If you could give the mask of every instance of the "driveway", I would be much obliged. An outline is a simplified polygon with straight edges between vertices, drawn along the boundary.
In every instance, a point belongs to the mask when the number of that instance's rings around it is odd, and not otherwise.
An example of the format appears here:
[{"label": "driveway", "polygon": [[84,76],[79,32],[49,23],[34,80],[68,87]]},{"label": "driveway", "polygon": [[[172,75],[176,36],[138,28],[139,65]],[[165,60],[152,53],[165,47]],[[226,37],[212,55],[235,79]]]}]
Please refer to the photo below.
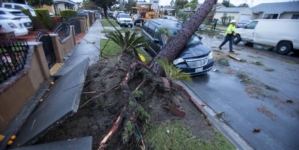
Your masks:
[{"label": "driveway", "polygon": [[[230,126],[254,148],[264,150],[272,150],[285,149],[292,150],[299,149],[299,98],[298,94],[299,84],[299,57],[291,55],[287,56],[280,55],[276,53],[256,47],[252,48],[242,45],[234,46],[235,55],[244,60],[238,61],[228,57],[228,43],[224,46],[222,51],[217,50],[222,41],[221,37],[211,37],[203,36],[202,41],[211,46],[214,52],[214,57],[221,62],[215,64],[214,70],[205,75],[194,77],[192,83],[184,82],[194,92],[210,107],[217,113],[222,112],[222,117],[226,123]],[[254,132],[254,128],[259,128],[261,132]],[[222,65],[228,60],[229,66]]]}]

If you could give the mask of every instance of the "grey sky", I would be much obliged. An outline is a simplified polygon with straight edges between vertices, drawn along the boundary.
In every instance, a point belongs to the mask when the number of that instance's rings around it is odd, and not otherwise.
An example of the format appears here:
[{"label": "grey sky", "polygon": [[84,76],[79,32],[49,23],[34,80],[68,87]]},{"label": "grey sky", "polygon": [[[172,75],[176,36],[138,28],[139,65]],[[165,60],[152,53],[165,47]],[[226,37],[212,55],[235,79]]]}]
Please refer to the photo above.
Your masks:
[{"label": "grey sky", "polygon": [[[254,6],[259,4],[262,3],[280,2],[289,2],[294,0],[231,0],[230,1],[231,3],[235,5],[238,5],[245,2],[249,4],[250,6]],[[171,0],[159,0],[160,2],[159,6],[160,5],[170,5]],[[73,0],[71,1],[77,2],[81,2],[84,0]],[[199,3],[203,3],[205,1],[203,0],[198,0]],[[223,0],[218,0],[218,3],[221,3],[222,1]],[[151,0],[145,0],[149,2]],[[253,1],[253,3],[251,2]]]}]

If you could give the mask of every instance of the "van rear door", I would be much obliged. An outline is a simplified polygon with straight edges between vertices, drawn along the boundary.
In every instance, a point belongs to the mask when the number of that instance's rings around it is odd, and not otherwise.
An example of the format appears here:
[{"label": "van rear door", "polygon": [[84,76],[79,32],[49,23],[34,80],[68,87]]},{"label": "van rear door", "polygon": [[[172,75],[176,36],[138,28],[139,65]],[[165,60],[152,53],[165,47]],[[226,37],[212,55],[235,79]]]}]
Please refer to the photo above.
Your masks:
[{"label": "van rear door", "polygon": [[254,37],[255,28],[258,23],[258,21],[253,21],[251,22],[246,26],[245,27],[243,31],[244,31],[242,36],[242,40],[250,42],[255,42],[253,41]]}]

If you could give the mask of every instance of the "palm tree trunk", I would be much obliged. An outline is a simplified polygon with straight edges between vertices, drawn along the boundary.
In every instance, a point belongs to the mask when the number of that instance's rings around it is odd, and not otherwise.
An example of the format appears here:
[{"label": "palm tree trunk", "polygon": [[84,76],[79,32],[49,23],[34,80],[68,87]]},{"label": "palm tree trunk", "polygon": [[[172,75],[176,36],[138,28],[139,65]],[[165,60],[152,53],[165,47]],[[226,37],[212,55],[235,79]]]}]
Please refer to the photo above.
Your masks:
[{"label": "palm tree trunk", "polygon": [[204,20],[211,10],[213,6],[213,5],[217,3],[217,0],[205,0],[205,1],[201,6],[184,25],[184,27],[172,38],[158,54],[150,63],[149,65],[152,70],[158,74],[156,75],[162,75],[164,71],[163,70],[163,69],[157,62],[158,59],[165,58],[170,62],[172,62],[181,51],[188,41],[192,35],[193,35],[200,25]]}]

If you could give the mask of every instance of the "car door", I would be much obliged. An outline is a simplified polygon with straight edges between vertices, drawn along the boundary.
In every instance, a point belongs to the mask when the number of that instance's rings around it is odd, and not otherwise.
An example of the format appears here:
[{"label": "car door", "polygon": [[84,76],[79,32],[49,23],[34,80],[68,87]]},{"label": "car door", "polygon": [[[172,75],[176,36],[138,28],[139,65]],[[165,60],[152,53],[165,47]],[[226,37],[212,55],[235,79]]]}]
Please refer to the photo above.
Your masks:
[{"label": "car door", "polygon": [[152,51],[152,53],[153,51],[155,55],[159,53],[161,49],[161,47],[160,43],[161,43],[158,38],[158,30],[153,24],[149,24],[148,32],[150,36],[150,43],[149,45]]},{"label": "car door", "polygon": [[254,36],[255,28],[258,23],[258,21],[253,21],[251,22],[246,26],[245,27],[243,31],[244,31],[242,36],[242,40],[244,41],[253,42]]}]

